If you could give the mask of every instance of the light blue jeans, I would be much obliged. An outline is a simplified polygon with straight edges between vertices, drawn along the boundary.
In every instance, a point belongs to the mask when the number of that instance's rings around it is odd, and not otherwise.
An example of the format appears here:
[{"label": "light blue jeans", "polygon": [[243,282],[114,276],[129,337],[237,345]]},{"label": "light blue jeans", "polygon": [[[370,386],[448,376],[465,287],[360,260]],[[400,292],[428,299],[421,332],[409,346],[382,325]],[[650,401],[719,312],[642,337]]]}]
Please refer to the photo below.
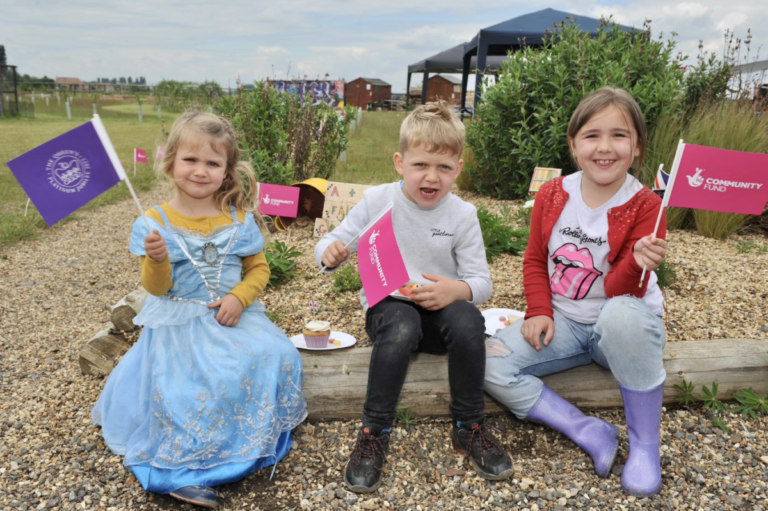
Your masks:
[{"label": "light blue jeans", "polygon": [[558,312],[554,311],[554,337],[547,347],[543,345],[539,352],[526,342],[521,332],[522,320],[506,328],[486,340],[485,391],[507,407],[520,419],[525,418],[540,396],[544,385],[539,377],[595,362],[604,367],[609,368],[620,385],[633,390],[647,390],[662,384],[667,376],[662,362],[666,336],[662,318],[651,311],[642,300],[629,296],[619,296],[606,301],[595,324],[583,324],[570,320]]}]

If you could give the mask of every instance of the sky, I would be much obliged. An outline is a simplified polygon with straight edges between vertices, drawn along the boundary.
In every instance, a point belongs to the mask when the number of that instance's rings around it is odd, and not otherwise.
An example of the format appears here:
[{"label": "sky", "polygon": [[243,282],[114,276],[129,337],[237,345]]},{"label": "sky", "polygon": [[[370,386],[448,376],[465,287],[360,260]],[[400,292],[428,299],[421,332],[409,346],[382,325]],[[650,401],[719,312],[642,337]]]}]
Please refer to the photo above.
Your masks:
[{"label": "sky", "polygon": [[723,35],[727,28],[744,41],[752,27],[752,43],[741,51],[741,62],[768,59],[768,10],[757,0],[697,0],[679,2],[667,0],[559,1],[534,5],[528,0],[444,0],[440,2],[331,0],[312,2],[305,0],[284,0],[268,2],[260,0],[135,0],[118,2],[111,0],[0,0],[0,44],[5,45],[8,63],[17,66],[20,73],[47,77],[76,77],[88,82],[101,77],[144,76],[150,85],[165,79],[200,82],[211,79],[225,87],[270,78],[300,77],[354,80],[359,77],[379,78],[391,84],[393,93],[406,91],[407,66],[472,38],[479,30],[517,16],[549,7],[562,11],[594,17],[611,15],[620,24],[639,27],[650,18],[652,35],[677,40],[677,50],[689,56],[689,63],[695,63],[700,40],[707,50],[722,56],[724,44]]}]

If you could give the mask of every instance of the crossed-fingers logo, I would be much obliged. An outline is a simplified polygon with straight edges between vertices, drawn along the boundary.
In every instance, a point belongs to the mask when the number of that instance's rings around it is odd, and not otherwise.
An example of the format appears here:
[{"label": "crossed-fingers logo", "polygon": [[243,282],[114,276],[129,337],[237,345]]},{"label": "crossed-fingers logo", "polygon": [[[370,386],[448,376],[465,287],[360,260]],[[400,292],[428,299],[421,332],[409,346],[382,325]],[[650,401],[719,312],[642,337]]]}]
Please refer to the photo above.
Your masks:
[{"label": "crossed-fingers logo", "polygon": [[374,231],[369,238],[369,245],[373,245],[375,243],[376,239],[380,234],[380,231]]},{"label": "crossed-fingers logo", "polygon": [[700,168],[696,168],[696,173],[692,176],[687,176],[688,182],[691,187],[697,187],[701,186],[704,182],[704,178],[700,175],[705,169]]}]

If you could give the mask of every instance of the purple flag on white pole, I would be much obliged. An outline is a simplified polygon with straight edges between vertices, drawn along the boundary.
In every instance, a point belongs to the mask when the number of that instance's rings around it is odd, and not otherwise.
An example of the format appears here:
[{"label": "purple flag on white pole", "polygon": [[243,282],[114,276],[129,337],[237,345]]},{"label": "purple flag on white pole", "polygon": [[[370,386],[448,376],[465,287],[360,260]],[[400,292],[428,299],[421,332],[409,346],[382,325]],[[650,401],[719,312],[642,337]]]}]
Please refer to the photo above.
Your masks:
[{"label": "purple flag on white pole", "polygon": [[100,119],[96,115],[94,119],[35,148],[8,162],[8,166],[47,224],[51,226],[115,185],[125,178],[125,173]]}]

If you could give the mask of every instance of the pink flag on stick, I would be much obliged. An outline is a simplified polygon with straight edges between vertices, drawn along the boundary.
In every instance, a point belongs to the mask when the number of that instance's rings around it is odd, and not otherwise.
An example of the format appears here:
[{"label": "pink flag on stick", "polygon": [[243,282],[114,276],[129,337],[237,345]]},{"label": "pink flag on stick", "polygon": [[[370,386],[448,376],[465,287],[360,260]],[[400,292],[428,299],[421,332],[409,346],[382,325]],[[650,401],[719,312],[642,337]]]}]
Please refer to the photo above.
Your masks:
[{"label": "pink flag on stick", "polygon": [[668,207],[680,207],[729,213],[761,215],[768,201],[768,154],[750,153],[689,144],[685,144],[680,162],[674,176],[674,187],[668,187],[666,198]]},{"label": "pink flag on stick", "polygon": [[147,158],[146,151],[142,149],[136,147],[135,152],[135,161],[138,162],[143,163],[147,163]]},{"label": "pink flag on stick", "polygon": [[156,151],[155,158],[157,160],[159,160],[163,158],[165,153],[165,146],[158,146]]},{"label": "pink flag on stick", "polygon": [[408,282],[409,276],[395,237],[392,221],[392,211],[391,206],[361,234],[358,244],[358,264],[360,276],[369,306],[372,307],[403,285]]},{"label": "pink flag on stick", "polygon": [[268,215],[296,218],[298,210],[298,206],[300,190],[298,187],[259,183],[259,212]]}]

